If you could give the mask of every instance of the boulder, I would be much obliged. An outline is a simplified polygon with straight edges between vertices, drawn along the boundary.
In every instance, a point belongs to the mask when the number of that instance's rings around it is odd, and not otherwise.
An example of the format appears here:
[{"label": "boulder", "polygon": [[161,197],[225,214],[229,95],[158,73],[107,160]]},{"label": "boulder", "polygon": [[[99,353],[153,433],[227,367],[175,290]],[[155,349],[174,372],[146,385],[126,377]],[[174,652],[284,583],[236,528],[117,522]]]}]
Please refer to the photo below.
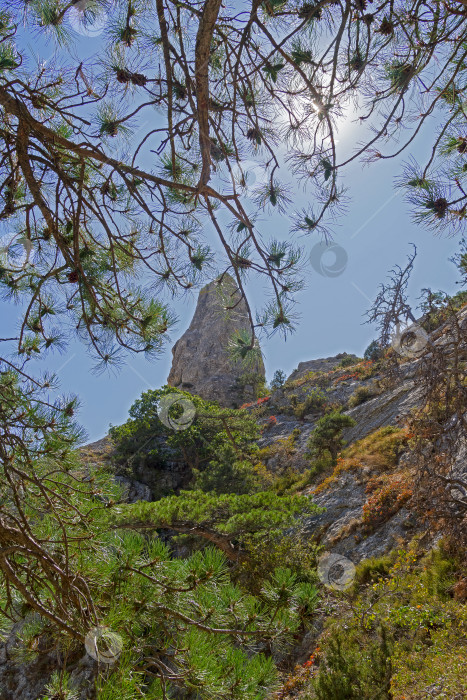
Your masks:
[{"label": "boulder", "polygon": [[200,396],[205,399],[219,402],[222,407],[237,407],[244,402],[255,398],[255,384],[264,382],[265,374],[264,366],[260,353],[247,368],[242,362],[233,360],[227,347],[237,331],[250,331],[250,323],[246,304],[232,276],[224,274],[201,289],[193,318],[188,329],[172,348],[173,360],[168,380],[169,385]]}]

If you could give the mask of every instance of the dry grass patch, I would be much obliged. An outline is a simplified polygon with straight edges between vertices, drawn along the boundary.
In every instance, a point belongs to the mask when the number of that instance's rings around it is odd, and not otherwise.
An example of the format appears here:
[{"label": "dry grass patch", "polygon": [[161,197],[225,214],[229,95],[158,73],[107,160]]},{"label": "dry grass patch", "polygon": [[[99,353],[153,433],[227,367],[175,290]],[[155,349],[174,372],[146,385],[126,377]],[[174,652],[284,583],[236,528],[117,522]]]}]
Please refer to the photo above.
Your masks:
[{"label": "dry grass patch", "polygon": [[408,435],[406,430],[390,426],[381,428],[355,443],[341,452],[334,470],[311,492],[316,494],[321,492],[334,483],[343,471],[354,471],[368,468],[372,471],[392,471],[397,469],[399,458],[407,445]]}]

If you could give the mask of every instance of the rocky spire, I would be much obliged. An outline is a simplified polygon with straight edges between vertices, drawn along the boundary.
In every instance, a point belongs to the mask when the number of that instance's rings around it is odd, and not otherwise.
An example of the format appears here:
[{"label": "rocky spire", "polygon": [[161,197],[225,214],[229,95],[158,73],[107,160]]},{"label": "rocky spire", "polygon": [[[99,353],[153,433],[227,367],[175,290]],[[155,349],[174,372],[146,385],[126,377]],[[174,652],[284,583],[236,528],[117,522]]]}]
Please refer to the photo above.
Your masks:
[{"label": "rocky spire", "polygon": [[233,361],[228,350],[228,344],[236,332],[250,329],[247,307],[234,280],[230,275],[225,274],[201,288],[195,312],[189,328],[175,344],[172,350],[173,360],[168,380],[168,384],[210,400],[218,401],[221,406],[234,407],[254,397],[254,382],[264,380],[265,374],[263,361],[258,357],[247,370],[240,362]]}]

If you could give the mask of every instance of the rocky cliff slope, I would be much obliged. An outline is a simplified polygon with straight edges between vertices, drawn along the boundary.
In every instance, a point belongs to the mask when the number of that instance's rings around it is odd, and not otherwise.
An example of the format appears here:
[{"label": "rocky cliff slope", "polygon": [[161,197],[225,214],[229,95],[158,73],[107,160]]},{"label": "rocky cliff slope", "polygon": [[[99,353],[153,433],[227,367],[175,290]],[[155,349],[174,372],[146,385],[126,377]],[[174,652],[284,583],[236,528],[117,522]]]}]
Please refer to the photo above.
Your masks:
[{"label": "rocky cliff slope", "polygon": [[[300,363],[282,387],[271,392],[269,396],[244,404],[252,412],[261,428],[259,443],[261,460],[268,472],[296,484],[303,475],[302,492],[312,494],[316,503],[325,510],[309,520],[307,534],[329,549],[343,554],[357,562],[364,558],[382,555],[423,529],[423,524],[411,508],[410,494],[405,485],[411,478],[410,456],[404,426],[405,420],[421,400],[421,388],[415,379],[419,359],[406,359],[401,365],[397,380],[388,383],[377,362],[365,361],[344,352],[332,357],[316,359]],[[210,396],[216,385],[216,375],[207,377],[203,382],[198,365],[191,362],[190,347],[202,347],[207,351],[199,357],[202,368],[209,364],[208,345],[211,306],[216,297],[211,296],[212,285],[208,285],[206,296],[201,295],[190,329],[174,350],[174,367],[171,374],[173,384],[184,385],[180,378],[191,376],[195,385],[183,388],[193,391],[200,388]],[[355,426],[343,430],[346,447],[336,468],[309,475],[310,463],[307,445],[320,417],[335,406],[355,421]],[[127,487],[128,500],[154,500],[160,492],[159,486],[176,491],[187,486],[190,476],[182,461],[169,461],[159,472],[139,467],[136,474],[116,477]],[[109,442],[100,442],[85,449],[86,459],[103,458],[111,461],[112,447]],[[456,467],[459,474],[467,474],[465,438],[459,440]],[[390,503],[382,517],[375,518],[368,514],[369,505],[377,501],[379,495]],[[214,321],[217,338],[224,337],[225,327]],[[433,334],[433,342],[438,345],[446,341],[443,333]],[[215,353],[221,367],[226,358],[216,344]],[[458,316],[461,323],[467,323],[467,309]],[[230,368],[229,380],[222,380],[224,389],[234,376]],[[228,392],[220,395],[228,401]]]},{"label": "rocky cliff slope", "polygon": [[[396,378],[389,378],[379,362],[342,353],[335,356],[302,362],[281,387],[243,406],[255,419],[260,429],[258,458],[266,473],[274,477],[279,493],[309,494],[323,511],[307,518],[301,532],[306,540],[320,544],[328,553],[342,555],[357,564],[388,554],[418,536],[423,548],[430,549],[439,535],[427,527],[412,501],[413,465],[406,417],[421,403],[423,388],[417,379],[420,358],[406,359],[400,366]],[[209,284],[200,300],[191,327],[174,349],[174,364],[170,377],[172,385],[213,398],[228,406],[235,403],[231,389],[239,370],[230,364],[225,349],[230,323],[217,317],[218,298]],[[130,464],[123,475],[115,467],[114,446],[108,437],[81,449],[83,464],[98,463],[115,470],[115,478],[126,487],[126,501],[158,500],[161,490],[176,492],[190,484],[191,475],[181,458],[162,460],[158,469],[141,465],[132,473]],[[36,686],[38,678],[43,687],[57,661],[51,652],[44,654],[38,668],[10,655],[22,626],[17,624],[0,650],[0,697],[6,700],[32,700],[37,697]],[[321,418],[337,408],[356,423],[344,431],[345,444],[335,464],[318,469],[309,454],[309,441]],[[83,690],[76,698],[93,698],[91,687],[96,668],[88,657],[77,657],[72,668],[72,676]],[[467,475],[467,440],[463,434],[457,442],[457,453],[452,473],[465,482]],[[297,660],[304,661],[322,630],[322,615],[294,652]],[[442,331],[431,335],[434,349],[447,343]],[[217,374],[202,375],[210,366],[210,347]],[[459,325],[467,325],[466,307],[459,315]],[[222,376],[224,366],[227,378]]]}]

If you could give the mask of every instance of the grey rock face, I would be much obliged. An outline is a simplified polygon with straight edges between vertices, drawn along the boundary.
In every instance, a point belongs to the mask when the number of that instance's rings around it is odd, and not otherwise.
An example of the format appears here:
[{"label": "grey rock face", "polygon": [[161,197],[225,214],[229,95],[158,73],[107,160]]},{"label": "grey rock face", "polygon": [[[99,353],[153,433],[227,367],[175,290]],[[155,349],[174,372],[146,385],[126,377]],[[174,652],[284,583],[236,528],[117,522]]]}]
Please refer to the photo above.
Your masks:
[{"label": "grey rock face", "polygon": [[326,358],[322,358],[301,362],[288,378],[287,381],[293,381],[301,378],[309,372],[326,372],[333,369],[344,359],[351,358],[357,362],[358,360],[357,356],[344,352],[331,357]]},{"label": "grey rock face", "polygon": [[[169,385],[214,401],[225,407],[234,407],[253,397],[253,385],[248,383],[243,388],[242,379],[245,370],[239,362],[233,362],[228,351],[228,344],[235,332],[250,329],[246,304],[239,293],[232,277],[225,275],[201,288],[194,316],[188,329],[173,347],[173,363],[168,379]],[[263,361],[259,358],[247,372],[258,375],[264,380],[265,373]]]},{"label": "grey rock face", "polygon": [[129,503],[134,503],[142,500],[147,501],[151,501],[153,498],[153,494],[149,486],[139,481],[122,476],[116,475],[115,480],[125,488],[124,497],[125,501]]},{"label": "grey rock face", "polygon": [[363,404],[345,412],[356,421],[356,426],[344,430],[344,438],[349,444],[365,437],[377,429],[390,425],[396,425],[399,419],[406,415],[421,402],[420,391],[411,380],[406,380],[391,391],[386,392],[381,395],[369,400]]},{"label": "grey rock face", "polygon": [[[308,519],[303,533],[323,545],[325,549],[347,556],[356,563],[365,558],[384,555],[400,543],[408,540],[417,532],[423,531],[423,526],[409,509],[402,508],[372,533],[365,533],[362,528],[363,507],[367,499],[366,486],[368,479],[378,474],[378,469],[363,465],[358,469],[342,472],[328,487],[313,496],[314,503],[326,510]],[[347,446],[386,426],[398,424],[421,400],[421,389],[414,381],[415,362],[410,362],[402,367],[398,384],[361,404],[343,411],[356,420],[356,425],[343,431]],[[281,413],[281,408],[289,403],[291,391],[301,391],[305,396],[321,385],[319,375],[295,389],[282,389],[273,393],[269,404],[276,417],[276,424],[267,430],[259,441],[262,447],[272,446],[279,440],[287,439],[294,429],[299,433],[294,443],[293,466],[298,472],[310,467],[306,457],[306,446],[320,414],[305,416],[301,421]],[[370,385],[375,379],[351,379],[324,387],[328,401],[345,404],[356,389]],[[292,375],[292,379],[303,379],[308,372],[327,372],[335,368],[345,355],[302,363]],[[280,472],[283,465],[283,458],[274,456],[265,462],[269,470]],[[314,485],[307,492],[314,493]]]},{"label": "grey rock face", "polygon": [[417,532],[422,532],[423,528],[412,512],[403,507],[385,522],[376,528],[371,534],[363,535],[361,528],[363,509],[366,499],[365,484],[358,471],[345,473],[329,488],[314,497],[314,503],[327,510],[308,519],[305,527],[304,532],[320,542],[326,549],[346,556],[356,563],[366,558],[383,556],[391,551],[395,546],[408,540]]},{"label": "grey rock face", "polygon": [[74,690],[76,700],[92,700],[96,697],[94,682],[97,671],[97,664],[84,650],[76,650],[65,658],[64,654],[50,649],[50,639],[48,643],[49,649],[39,649],[41,653],[35,655],[32,659],[24,658],[17,654],[18,648],[17,639],[26,620],[22,620],[14,625],[9,635],[0,648],[0,699],[5,700],[36,700],[47,694],[46,685],[50,683],[53,672],[65,667],[70,675],[70,687]]}]

